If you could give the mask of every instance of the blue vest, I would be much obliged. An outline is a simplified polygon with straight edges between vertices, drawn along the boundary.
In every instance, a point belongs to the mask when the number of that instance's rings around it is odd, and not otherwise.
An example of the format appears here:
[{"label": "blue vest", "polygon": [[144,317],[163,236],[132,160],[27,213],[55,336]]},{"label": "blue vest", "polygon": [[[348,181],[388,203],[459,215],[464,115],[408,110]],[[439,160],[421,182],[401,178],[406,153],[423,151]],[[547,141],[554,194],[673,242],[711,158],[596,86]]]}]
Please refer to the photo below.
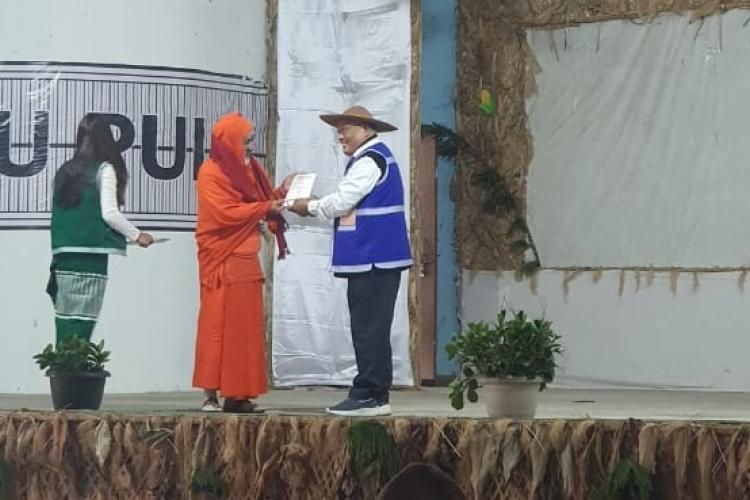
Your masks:
[{"label": "blue vest", "polygon": [[334,232],[332,266],[334,273],[358,273],[370,271],[373,267],[388,269],[410,267],[413,263],[411,255],[405,216],[404,192],[399,167],[390,149],[383,142],[377,142],[349,160],[345,172],[345,176],[354,162],[368,153],[375,153],[385,160],[386,170],[372,191],[360,201],[349,216],[336,218],[334,222]]}]

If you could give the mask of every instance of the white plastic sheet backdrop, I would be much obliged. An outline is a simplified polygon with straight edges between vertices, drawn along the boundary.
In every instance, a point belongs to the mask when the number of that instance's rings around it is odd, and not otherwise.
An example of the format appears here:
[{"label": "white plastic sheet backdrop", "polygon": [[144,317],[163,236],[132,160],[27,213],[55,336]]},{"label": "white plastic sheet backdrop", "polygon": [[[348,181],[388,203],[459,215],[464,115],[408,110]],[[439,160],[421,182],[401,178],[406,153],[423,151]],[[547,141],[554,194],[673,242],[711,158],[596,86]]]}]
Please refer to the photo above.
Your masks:
[{"label": "white plastic sheet backdrop", "polygon": [[[411,28],[409,0],[286,0],[279,2],[278,25],[278,96],[277,179],[295,171],[317,172],[314,194],[321,196],[332,192],[343,174],[346,158],[341,152],[333,129],[320,121],[318,114],[340,112],[354,104],[364,105],[377,117],[397,126],[400,131],[381,135],[394,151],[402,170],[408,203],[409,156]],[[356,373],[346,301],[346,281],[333,277],[330,267],[332,243],[332,224],[321,224],[312,219],[286,214],[290,224],[288,239],[292,254],[274,267],[272,362],[275,383],[279,385],[350,384]],[[392,331],[394,384],[409,385],[413,383],[409,350],[409,330],[406,288],[408,274],[403,273]]]},{"label": "white plastic sheet backdrop", "polygon": [[[535,317],[543,316],[552,321],[555,329],[562,337],[565,353],[558,360],[559,365],[554,382],[556,387],[680,389],[750,392],[750,363],[746,360],[750,347],[750,317],[747,313],[748,291],[743,294],[737,290],[738,272],[705,273],[700,276],[700,291],[694,292],[692,273],[680,274],[674,295],[669,272],[657,273],[649,286],[644,281],[639,288],[632,273],[628,271],[622,295],[618,293],[621,276],[618,270],[604,272],[600,281],[593,283],[588,272],[569,283],[569,293],[565,296],[562,285],[563,271],[543,270],[537,276],[537,287],[533,292],[527,281],[517,282],[511,272],[500,276],[494,272],[463,272],[461,317],[464,324],[474,321],[494,321],[499,307],[522,309]],[[588,411],[584,404],[578,415],[585,419]],[[732,408],[727,408],[726,418],[732,416]],[[655,407],[662,405],[654,399]]]},{"label": "white plastic sheet backdrop", "polygon": [[544,267],[600,266],[605,267],[741,267],[750,265],[750,190],[750,160],[748,134],[750,115],[750,27],[744,27],[748,13],[734,11],[691,23],[687,16],[664,16],[645,24],[621,21],[592,24],[555,31],[529,31],[528,40],[542,71],[535,76],[539,92],[527,102],[535,154],[528,175],[528,219]]}]

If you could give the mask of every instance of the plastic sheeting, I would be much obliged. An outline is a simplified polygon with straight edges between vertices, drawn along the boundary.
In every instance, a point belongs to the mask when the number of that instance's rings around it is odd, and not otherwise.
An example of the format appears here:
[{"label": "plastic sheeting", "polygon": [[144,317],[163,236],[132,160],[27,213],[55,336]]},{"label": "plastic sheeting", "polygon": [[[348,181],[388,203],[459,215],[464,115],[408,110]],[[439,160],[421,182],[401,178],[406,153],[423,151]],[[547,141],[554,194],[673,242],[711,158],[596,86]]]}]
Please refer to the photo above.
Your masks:
[{"label": "plastic sheeting", "polygon": [[748,94],[750,43],[746,12],[736,11],[690,23],[688,17],[664,16],[645,24],[621,21],[585,25],[554,31],[530,31],[527,38],[541,69],[536,78],[539,93],[527,102],[535,154],[528,175],[528,220],[544,267],[742,267],[750,264],[750,214],[747,191],[750,180],[747,145],[747,123],[750,112]]},{"label": "plastic sheeting", "polygon": [[[669,272],[656,273],[652,282],[642,275],[640,281],[635,272],[605,271],[595,283],[591,273],[583,273],[569,284],[567,294],[563,283],[566,277],[563,271],[543,270],[537,276],[534,292],[528,281],[517,282],[511,272],[500,276],[494,272],[463,273],[461,314],[464,324],[474,321],[493,321],[500,307],[524,310],[534,317],[543,317],[552,321],[554,330],[561,335],[565,353],[559,358],[554,385],[581,388],[630,388],[750,391],[750,365],[746,360],[750,349],[750,317],[747,313],[747,288],[744,294],[737,289],[738,272],[701,273],[696,291],[694,273],[682,273],[674,284]],[[584,404],[580,410],[583,418],[587,411]]]},{"label": "plastic sheeting", "polygon": [[[318,173],[314,194],[321,196],[332,192],[342,176],[346,160],[337,143],[334,130],[319,120],[318,114],[342,111],[355,103],[364,105],[376,116],[397,126],[399,131],[381,136],[393,149],[401,167],[408,201],[410,65],[410,4],[408,0],[317,0],[291,0],[278,3],[278,102],[277,175],[279,179],[295,170]],[[357,372],[350,335],[345,280],[334,278],[330,269],[332,225],[290,215],[289,245],[293,253],[274,269],[272,363],[275,382],[280,385],[349,384]],[[403,274],[392,331],[394,384],[409,385],[413,383],[409,351],[409,328],[406,295],[407,273]]]}]

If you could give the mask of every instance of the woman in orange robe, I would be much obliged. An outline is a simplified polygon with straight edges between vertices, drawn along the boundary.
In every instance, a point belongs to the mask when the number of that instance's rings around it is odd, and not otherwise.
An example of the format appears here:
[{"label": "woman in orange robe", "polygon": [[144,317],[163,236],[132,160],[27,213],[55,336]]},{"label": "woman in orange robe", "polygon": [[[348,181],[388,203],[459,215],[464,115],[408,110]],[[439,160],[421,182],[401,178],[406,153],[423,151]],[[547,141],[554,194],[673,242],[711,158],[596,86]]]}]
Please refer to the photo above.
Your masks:
[{"label": "woman in orange robe", "polygon": [[[283,200],[293,176],[287,177],[279,188],[273,190],[260,162],[251,155],[254,130],[253,124],[237,112],[221,117],[212,130],[210,156],[200,167],[197,182],[198,204],[197,240],[200,284],[200,302],[193,385],[203,389],[206,397],[202,410],[249,413],[259,411],[252,399],[266,392],[268,387],[266,364],[263,304],[263,275],[258,256],[261,246],[260,221],[265,219],[268,227],[276,236],[280,259],[285,257],[284,220],[281,216]],[[223,408],[219,404],[217,390],[225,398]]]}]

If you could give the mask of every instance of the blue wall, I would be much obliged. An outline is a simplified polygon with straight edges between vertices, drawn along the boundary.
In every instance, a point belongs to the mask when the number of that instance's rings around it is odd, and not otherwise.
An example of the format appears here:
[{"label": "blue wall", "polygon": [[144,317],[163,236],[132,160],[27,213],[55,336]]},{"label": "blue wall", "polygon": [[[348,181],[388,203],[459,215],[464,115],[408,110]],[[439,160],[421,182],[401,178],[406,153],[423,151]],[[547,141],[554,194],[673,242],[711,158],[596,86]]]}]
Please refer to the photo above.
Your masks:
[{"label": "blue wall", "polygon": [[[453,98],[456,74],[456,0],[422,0],[422,60],[421,105],[422,124],[437,122],[455,130],[455,107]],[[448,361],[445,355],[445,345],[458,330],[458,278],[454,240],[454,204],[450,198],[450,185],[454,172],[454,162],[439,158],[437,170],[437,319],[437,359],[436,370],[438,376],[452,375],[455,371],[454,364]]]}]

